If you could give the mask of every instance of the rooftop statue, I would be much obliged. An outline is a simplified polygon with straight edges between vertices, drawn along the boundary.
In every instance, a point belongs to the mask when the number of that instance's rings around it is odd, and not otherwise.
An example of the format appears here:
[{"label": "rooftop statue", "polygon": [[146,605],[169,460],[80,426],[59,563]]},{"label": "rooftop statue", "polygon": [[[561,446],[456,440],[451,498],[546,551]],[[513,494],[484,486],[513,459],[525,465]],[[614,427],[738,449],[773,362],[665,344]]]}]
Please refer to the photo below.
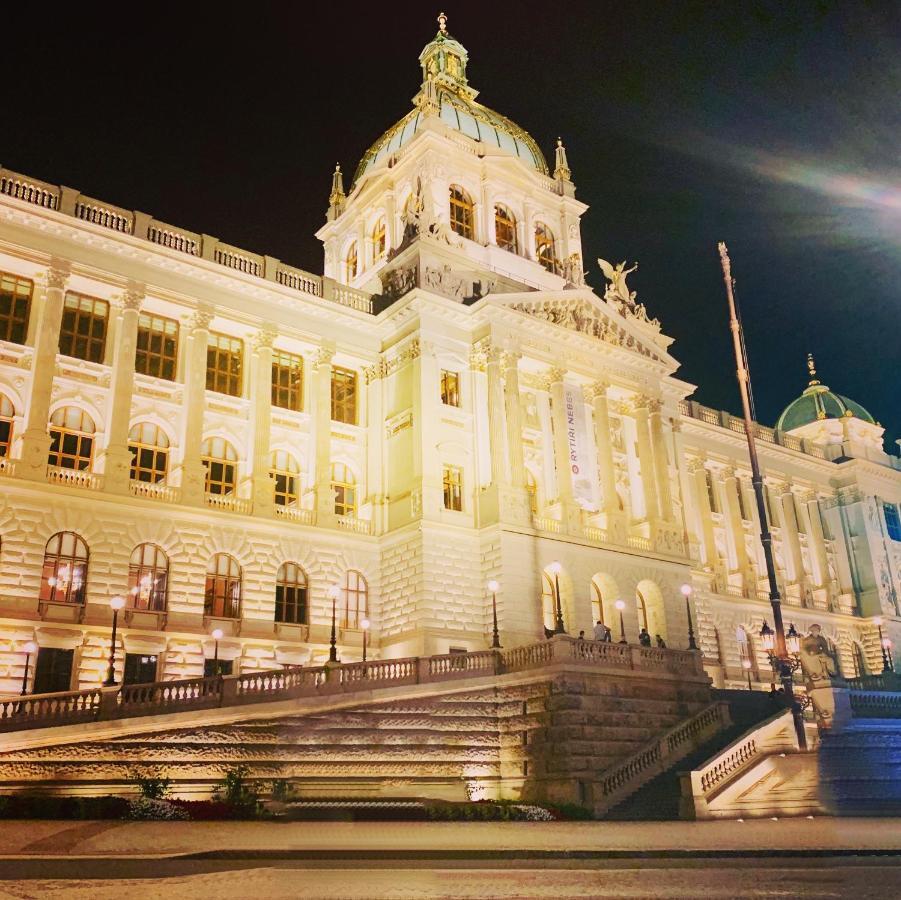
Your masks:
[{"label": "rooftop statue", "polygon": [[649,319],[645,306],[635,300],[637,296],[636,291],[630,291],[626,282],[627,276],[638,269],[637,261],[631,268],[626,269],[626,262],[622,261],[615,266],[603,259],[598,258],[598,263],[608,283],[603,298],[614,307],[621,315],[647,323],[659,330],[660,324],[658,319]]}]

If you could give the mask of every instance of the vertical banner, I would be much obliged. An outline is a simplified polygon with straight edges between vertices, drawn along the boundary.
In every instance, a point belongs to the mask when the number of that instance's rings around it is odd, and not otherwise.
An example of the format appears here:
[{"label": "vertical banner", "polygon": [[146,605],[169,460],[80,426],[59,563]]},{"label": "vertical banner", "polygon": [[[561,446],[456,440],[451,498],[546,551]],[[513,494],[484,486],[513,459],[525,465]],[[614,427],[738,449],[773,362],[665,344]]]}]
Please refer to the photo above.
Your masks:
[{"label": "vertical banner", "polygon": [[565,381],[563,386],[565,411],[567,427],[567,442],[574,499],[583,507],[596,508],[593,480],[591,476],[589,448],[583,391],[580,385]]}]

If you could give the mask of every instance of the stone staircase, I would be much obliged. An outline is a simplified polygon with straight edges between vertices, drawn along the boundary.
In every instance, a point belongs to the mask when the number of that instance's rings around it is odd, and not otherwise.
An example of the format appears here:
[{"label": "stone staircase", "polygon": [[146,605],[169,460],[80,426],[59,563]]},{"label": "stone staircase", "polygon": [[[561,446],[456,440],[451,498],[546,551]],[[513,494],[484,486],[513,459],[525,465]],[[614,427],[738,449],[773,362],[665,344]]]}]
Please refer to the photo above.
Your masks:
[{"label": "stone staircase", "polygon": [[[539,644],[509,650],[246,675],[192,693],[175,682],[111,691],[93,707],[80,696],[29,698],[21,729],[14,730],[17,701],[8,701],[5,733],[0,740],[0,792],[31,791],[83,794],[132,793],[137,777],[169,777],[180,796],[207,796],[230,769],[240,765],[266,789],[275,778],[289,781],[297,795],[308,797],[510,798],[591,805],[650,776],[648,743],[668,754],[722,723],[697,653],[600,644],[559,636]],[[86,721],[65,720],[71,715],[86,715]]]}]

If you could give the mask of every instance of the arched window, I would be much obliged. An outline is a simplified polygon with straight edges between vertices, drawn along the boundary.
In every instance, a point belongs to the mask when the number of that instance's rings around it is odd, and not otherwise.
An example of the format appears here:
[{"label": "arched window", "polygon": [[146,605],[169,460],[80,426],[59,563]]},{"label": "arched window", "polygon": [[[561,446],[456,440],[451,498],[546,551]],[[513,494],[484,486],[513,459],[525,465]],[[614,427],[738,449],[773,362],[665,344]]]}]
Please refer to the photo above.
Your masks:
[{"label": "arched window", "polygon": [[132,609],[162,612],[166,610],[167,600],[169,562],[167,555],[160,547],[151,543],[143,543],[135,547],[130,559],[128,583]]},{"label": "arched window", "polygon": [[495,205],[495,240],[498,247],[514,253],[518,252],[517,242],[516,223],[514,215],[507,207],[500,205]]},{"label": "arched window", "polygon": [[528,469],[526,469],[526,489],[528,494],[531,514],[535,517],[538,513],[538,486],[534,474]]},{"label": "arched window", "polygon": [[331,485],[335,499],[335,514],[341,516],[355,516],[357,511],[355,477],[350,468],[344,463],[337,462],[331,464]]},{"label": "arched window", "polygon": [[85,470],[91,468],[95,429],[95,425],[90,415],[76,407],[64,407],[56,410],[51,417],[49,430],[51,445],[48,461],[50,465],[68,469]]},{"label": "arched window", "polygon": [[449,190],[450,200],[450,225],[452,230],[461,236],[471,240],[474,236],[474,207],[471,197],[463,188],[457,185],[451,185]]},{"label": "arched window", "polygon": [[0,393],[0,458],[8,457],[13,439],[14,418],[15,412],[12,403],[5,394]]},{"label": "arched window", "polygon": [[860,644],[854,641],[851,648],[852,650],[852,662],[854,669],[854,677],[857,678],[867,675],[868,672],[865,655]]},{"label": "arched window", "polygon": [[345,259],[346,281],[350,281],[356,278],[358,273],[358,249],[356,241],[353,241],[347,249]]},{"label": "arched window", "polygon": [[386,226],[385,219],[382,215],[376,222],[371,233],[373,262],[377,261],[385,254],[386,248]]},{"label": "arched window", "polygon": [[237,456],[236,452],[229,442],[220,437],[207,438],[203,443],[201,449],[201,460],[206,469],[205,490],[207,494],[225,495],[233,493],[237,482]]},{"label": "arched window", "polygon": [[169,439],[165,431],[152,422],[143,422],[132,426],[129,435],[129,449],[132,454],[131,471],[130,476],[132,480],[150,483],[155,483],[165,480],[168,471]]},{"label": "arched window", "polygon": [[368,615],[368,586],[366,580],[362,574],[355,570],[348,570],[345,575],[344,588],[344,614],[342,627],[355,629],[360,627],[360,621]]},{"label": "arched window", "polygon": [[593,624],[599,622],[606,625],[607,624],[604,617],[604,608],[603,597],[601,587],[597,580],[594,577],[591,582],[592,619]]},{"label": "arched window", "polygon": [[559,268],[555,247],[555,238],[553,233],[549,227],[543,223],[537,222],[535,228],[535,247],[536,257],[541,266],[550,272],[557,273]]},{"label": "arched window", "polygon": [[545,629],[554,630],[556,626],[556,596],[554,580],[548,572],[542,571],[542,591],[541,598],[543,622]]},{"label": "arched window", "polygon": [[292,562],[285,562],[280,566],[277,575],[275,602],[275,622],[290,624],[307,624],[308,618],[307,593],[308,589],[306,575],[300,566]]},{"label": "arched window", "polygon": [[61,532],[52,536],[46,545],[43,565],[39,599],[43,601],[48,601],[84,605],[88,570],[88,547],[80,536],[73,532]]},{"label": "arched window", "polygon": [[650,631],[647,604],[645,598],[640,590],[636,590],[636,607],[638,616],[639,628],[642,628],[647,631]]},{"label": "arched window", "polygon": [[290,454],[283,450],[276,450],[271,455],[271,464],[270,475],[274,481],[275,505],[280,506],[292,506],[296,504],[299,498],[300,482],[300,470],[296,459]]},{"label": "arched window", "polygon": [[205,584],[205,600],[204,611],[205,615],[223,618],[240,618],[241,612],[242,582],[241,568],[233,557],[223,552],[213,556],[208,566]]}]

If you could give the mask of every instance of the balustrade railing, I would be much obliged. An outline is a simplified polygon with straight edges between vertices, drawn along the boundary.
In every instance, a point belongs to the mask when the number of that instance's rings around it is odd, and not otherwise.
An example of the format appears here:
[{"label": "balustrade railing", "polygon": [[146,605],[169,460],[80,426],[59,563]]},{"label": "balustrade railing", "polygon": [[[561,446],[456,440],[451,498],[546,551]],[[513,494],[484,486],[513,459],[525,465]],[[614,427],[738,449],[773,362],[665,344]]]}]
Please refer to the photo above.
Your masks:
[{"label": "balustrade railing", "polygon": [[313,524],[313,510],[301,508],[294,506],[276,506],[275,511],[276,517],[303,524]]},{"label": "balustrade railing", "polygon": [[180,495],[180,489],[176,487],[170,486],[162,482],[152,483],[133,480],[129,482],[132,495],[166,502],[174,503],[178,502]]},{"label": "balustrade railing", "polygon": [[307,667],[296,666],[233,676],[214,676],[72,692],[0,699],[0,732],[77,723],[87,721],[133,717],[312,696],[322,693],[364,691],[376,688],[448,681],[461,678],[514,673],[562,663],[613,673],[627,669],[655,674],[664,671],[674,674],[702,676],[700,655],[695,652],[655,649],[648,653],[647,648],[574,639],[562,634],[553,639],[520,647],[507,649]]},{"label": "balustrade railing", "polygon": [[337,516],[336,523],[338,528],[347,531],[358,534],[370,535],[372,523],[368,520],[359,519],[353,516]]},{"label": "balustrade railing", "polygon": [[250,514],[252,507],[252,502],[250,499],[237,497],[231,494],[216,494],[206,493],[205,498],[206,504],[212,508],[230,511],[242,514]]},{"label": "balustrade railing", "polygon": [[47,479],[50,484],[61,484],[91,490],[101,490],[103,486],[103,476],[95,474],[89,470],[71,469],[57,466],[47,465]]}]

